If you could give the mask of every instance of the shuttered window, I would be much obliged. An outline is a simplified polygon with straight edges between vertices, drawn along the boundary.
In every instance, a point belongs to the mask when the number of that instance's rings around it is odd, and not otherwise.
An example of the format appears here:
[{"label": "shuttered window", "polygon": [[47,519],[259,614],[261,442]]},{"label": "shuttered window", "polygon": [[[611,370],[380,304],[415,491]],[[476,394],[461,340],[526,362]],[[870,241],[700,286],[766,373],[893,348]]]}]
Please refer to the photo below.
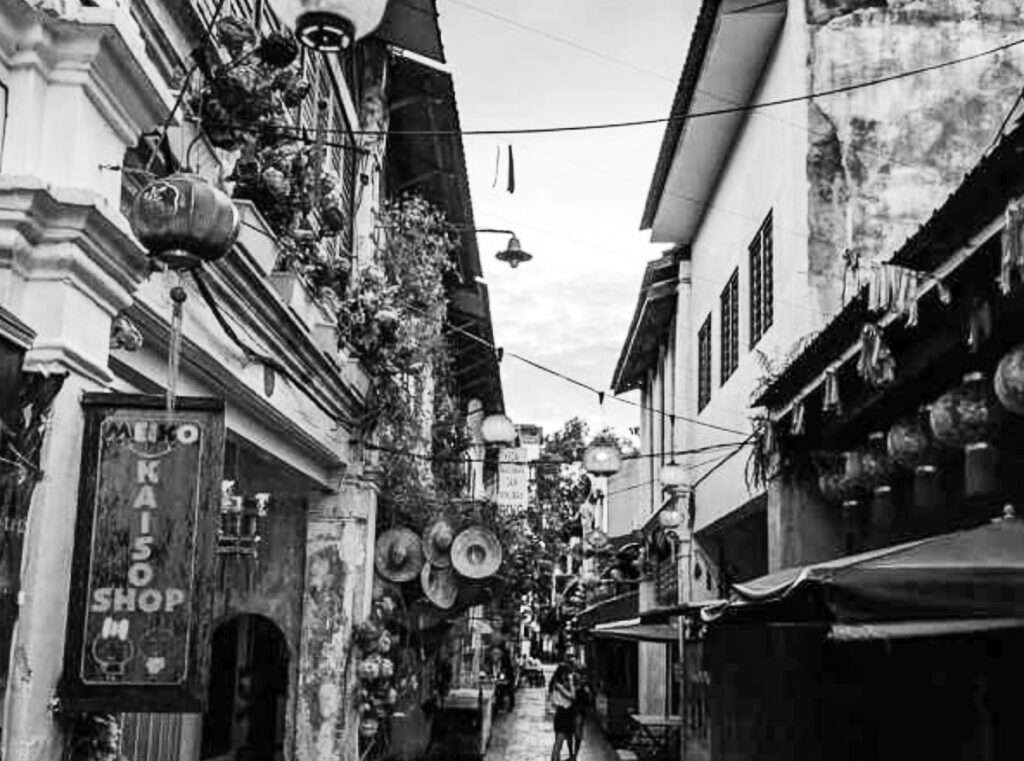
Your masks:
[{"label": "shuttered window", "polygon": [[750,347],[754,346],[773,324],[773,227],[772,212],[769,212],[761,227],[749,245],[750,277]]},{"label": "shuttered window", "polygon": [[698,333],[698,410],[702,410],[709,402],[711,397],[712,376],[711,365],[712,354],[711,335],[711,315],[708,315]]},{"label": "shuttered window", "polygon": [[720,299],[721,321],[721,385],[725,383],[737,368],[739,352],[738,319],[738,302],[739,298],[738,281],[738,270],[735,270],[722,293]]}]

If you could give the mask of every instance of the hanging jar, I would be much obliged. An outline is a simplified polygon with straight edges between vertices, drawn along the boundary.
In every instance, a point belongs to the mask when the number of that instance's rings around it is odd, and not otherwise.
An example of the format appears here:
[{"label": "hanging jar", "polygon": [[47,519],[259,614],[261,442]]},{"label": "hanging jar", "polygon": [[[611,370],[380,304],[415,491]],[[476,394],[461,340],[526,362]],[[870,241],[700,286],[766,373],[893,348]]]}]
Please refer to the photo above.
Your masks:
[{"label": "hanging jar", "polygon": [[846,538],[846,547],[848,552],[853,552],[860,548],[862,538],[863,504],[869,493],[869,485],[864,468],[864,453],[860,450],[849,450],[842,453],[843,467],[839,481],[839,492],[842,502],[841,506]]},{"label": "hanging jar", "polygon": [[891,427],[887,435],[887,449],[894,462],[900,467],[914,473],[913,496],[913,504],[915,508],[925,510],[939,508],[943,502],[942,482],[940,468],[945,455],[933,438],[927,422],[928,408],[924,407],[917,412],[896,421]]},{"label": "hanging jar", "polygon": [[994,494],[999,489],[998,466],[998,452],[994,444],[1002,419],[1002,411],[992,386],[984,373],[974,372],[964,376],[962,384],[940,397],[930,408],[930,425],[935,438],[944,446],[963,449],[965,460],[964,480],[966,496],[973,497]]},{"label": "hanging jar", "polygon": [[870,492],[871,504],[871,529],[873,540],[883,540],[891,539],[895,523],[895,509],[892,484],[895,473],[895,467],[887,449],[885,432],[877,431],[869,434],[867,446],[864,452],[862,459],[866,489]]}]

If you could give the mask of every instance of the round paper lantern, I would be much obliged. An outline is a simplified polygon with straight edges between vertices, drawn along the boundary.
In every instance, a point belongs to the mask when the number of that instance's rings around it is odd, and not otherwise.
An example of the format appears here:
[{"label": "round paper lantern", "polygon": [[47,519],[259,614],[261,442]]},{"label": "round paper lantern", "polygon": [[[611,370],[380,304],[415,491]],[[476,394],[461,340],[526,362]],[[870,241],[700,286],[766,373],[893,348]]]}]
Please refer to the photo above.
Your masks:
[{"label": "round paper lantern", "polygon": [[859,450],[850,450],[843,453],[842,458],[843,465],[841,475],[838,481],[838,491],[845,506],[855,506],[866,496],[869,484],[864,467],[864,453]]},{"label": "round paper lantern", "polygon": [[882,432],[872,432],[868,438],[868,444],[862,456],[863,475],[867,489],[873,491],[889,487],[891,481],[894,474],[894,464],[888,452],[886,442],[886,434]]},{"label": "round paper lantern", "polygon": [[360,720],[359,727],[359,735],[365,739],[369,739],[375,737],[379,730],[379,720],[375,717],[371,715],[366,715]]},{"label": "round paper lantern", "polygon": [[517,435],[514,423],[505,415],[500,413],[487,416],[481,423],[481,437],[485,443],[499,445],[511,445],[515,443]]},{"label": "round paper lantern", "polygon": [[380,24],[387,6],[387,0],[300,0],[287,5],[298,5],[298,11],[293,21],[296,36],[306,46],[322,52],[334,52],[348,49],[355,41],[372,33]]},{"label": "round paper lantern", "polygon": [[891,427],[887,435],[887,449],[894,462],[899,466],[914,473],[913,502],[916,507],[922,509],[939,507],[943,501],[941,478],[939,466],[943,459],[943,452],[935,443],[928,427],[925,409],[917,413],[897,420]]},{"label": "round paper lantern", "polygon": [[685,486],[689,481],[689,477],[685,469],[673,460],[661,468],[659,478],[662,488],[677,488]]},{"label": "round paper lantern", "polygon": [[595,442],[585,449],[583,460],[585,470],[589,473],[596,476],[611,476],[620,470],[622,463],[622,456],[617,446],[610,442]]},{"label": "round paper lantern", "polygon": [[995,374],[994,387],[997,398],[1004,408],[1013,413],[1024,416],[1024,344],[1020,344],[1009,351],[1000,361]]},{"label": "round paper lantern", "polygon": [[683,521],[683,517],[681,512],[673,501],[673,503],[660,511],[658,515],[659,524],[662,528],[669,529],[674,529],[679,527]]},{"label": "round paper lantern", "polygon": [[998,453],[992,442],[997,435],[1002,419],[1002,412],[993,388],[984,373],[975,372],[964,376],[962,384],[939,398],[930,408],[930,423],[932,431],[938,441],[949,447],[963,449],[965,460],[965,491],[968,496],[978,496],[998,491]]},{"label": "round paper lantern", "polygon": [[229,252],[239,233],[241,218],[236,206],[226,194],[201,177],[191,174],[176,174],[151,182],[138,193],[133,204],[130,221],[133,231],[152,257],[163,262],[173,269],[190,269],[221,258]]}]

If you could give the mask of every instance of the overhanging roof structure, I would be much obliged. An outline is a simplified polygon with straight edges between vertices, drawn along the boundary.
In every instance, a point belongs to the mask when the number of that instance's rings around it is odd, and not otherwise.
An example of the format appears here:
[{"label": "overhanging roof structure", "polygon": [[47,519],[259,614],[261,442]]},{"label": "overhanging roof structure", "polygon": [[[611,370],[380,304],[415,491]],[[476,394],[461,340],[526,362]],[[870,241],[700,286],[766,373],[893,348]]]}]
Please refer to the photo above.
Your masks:
[{"label": "overhanging roof structure", "polygon": [[751,3],[747,0],[704,0],[700,9],[660,150],[641,223],[641,229],[652,229],[652,242],[675,242],[690,243],[699,227],[735,140],[748,114],[742,110],[690,119],[687,115],[732,109],[749,104],[759,84],[786,17],[788,2]]},{"label": "overhanging roof structure", "polygon": [[480,398],[488,412],[504,411],[498,359],[495,349],[487,286],[479,280],[483,274],[474,228],[474,219],[453,80],[450,74],[409,58],[398,57],[392,61],[389,97],[390,113],[387,178],[389,194],[398,196],[405,192],[416,193],[444,211],[449,221],[462,231],[458,265],[461,282],[451,286],[448,317],[450,345],[456,358],[455,369],[463,398]]},{"label": "overhanging roof structure", "polygon": [[381,23],[371,36],[386,43],[434,60],[443,63],[445,59],[437,18],[436,0],[390,0]]},{"label": "overhanging roof structure", "polygon": [[664,341],[676,309],[676,298],[679,260],[687,255],[686,249],[674,249],[658,259],[647,264],[637,305],[626,340],[616,366],[611,387],[616,394],[642,388],[646,371],[657,359],[659,348]]}]

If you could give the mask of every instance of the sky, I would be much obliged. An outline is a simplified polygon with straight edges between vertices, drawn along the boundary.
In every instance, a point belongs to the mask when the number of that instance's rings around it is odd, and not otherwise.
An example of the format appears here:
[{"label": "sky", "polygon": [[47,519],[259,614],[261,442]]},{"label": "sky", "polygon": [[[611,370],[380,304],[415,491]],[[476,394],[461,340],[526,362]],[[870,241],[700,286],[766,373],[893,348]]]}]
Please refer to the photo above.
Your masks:
[{"label": "sky", "polygon": [[[552,135],[463,136],[477,228],[512,228],[533,260],[513,269],[493,258],[506,245],[509,236],[482,233],[478,238],[485,279],[488,284],[496,345],[599,389],[608,389],[636,305],[645,264],[661,255],[665,244],[653,245],[638,227],[665,126],[661,125]],[[697,0],[439,0],[438,9],[448,65],[452,72],[463,130],[524,128],[667,117],[683,63]],[[572,417],[583,417],[595,432],[607,425],[624,434],[639,424],[639,409],[606,397],[603,412],[597,395],[506,355],[501,368],[506,412],[515,423],[541,424],[548,434]],[[505,157],[497,174],[496,157],[512,145],[517,190],[509,195]],[[622,397],[638,403],[637,393]]]}]

